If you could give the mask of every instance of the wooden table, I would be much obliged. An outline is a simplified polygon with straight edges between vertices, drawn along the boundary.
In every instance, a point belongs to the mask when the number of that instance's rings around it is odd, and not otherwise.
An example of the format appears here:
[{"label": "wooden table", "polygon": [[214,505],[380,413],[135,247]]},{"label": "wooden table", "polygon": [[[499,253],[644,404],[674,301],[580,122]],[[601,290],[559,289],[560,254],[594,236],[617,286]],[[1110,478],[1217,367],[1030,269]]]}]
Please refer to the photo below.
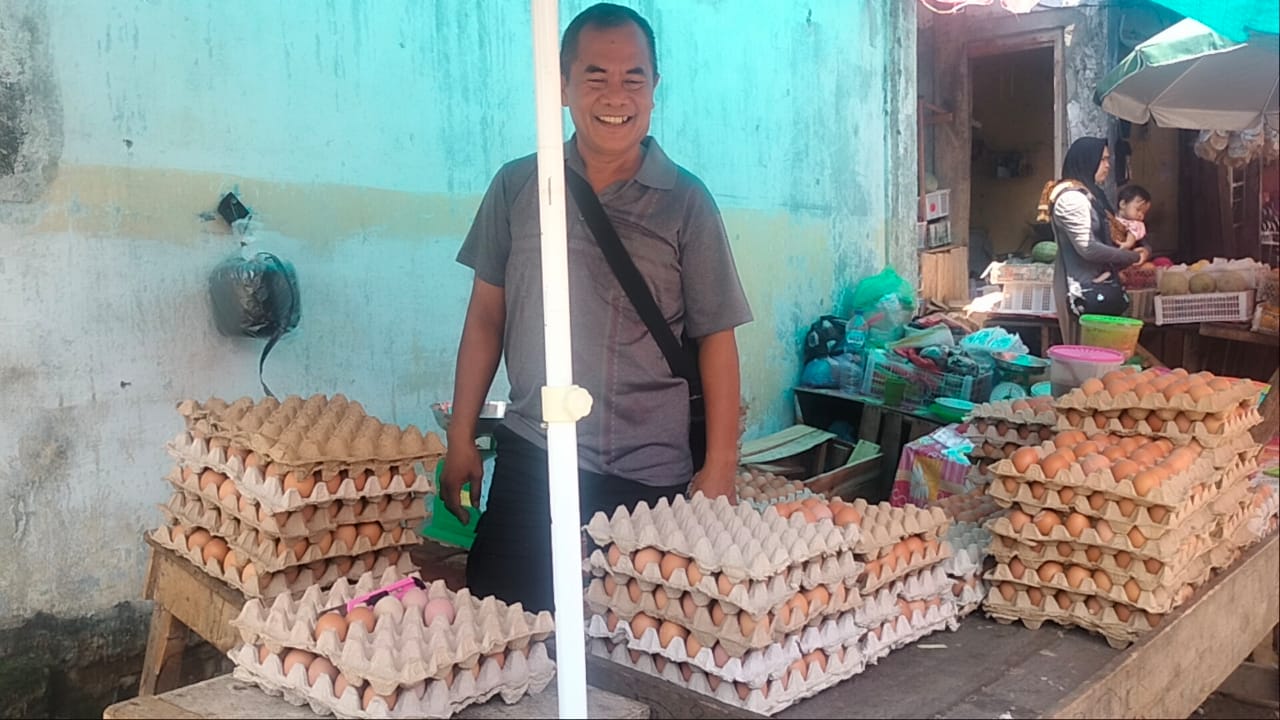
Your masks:
[{"label": "wooden table", "polygon": [[[109,719],[178,718],[182,719],[225,718],[233,719],[274,718],[285,720],[315,720],[320,717],[307,706],[294,706],[282,698],[268,695],[255,685],[237,680],[230,675],[225,675],[159,695],[136,698],[108,706],[102,716]],[[465,708],[454,717],[465,719],[559,718],[556,684],[554,680],[542,693],[525,697],[515,704],[507,705],[498,696],[485,703]],[[646,704],[593,688],[588,688],[588,712],[592,718],[642,719],[650,717],[650,709]]]},{"label": "wooden table", "polygon": [[919,410],[885,406],[881,400],[830,389],[795,387],[798,421],[816,427],[827,428],[837,420],[847,421],[857,429],[857,438],[878,444],[883,454],[878,489],[883,497],[867,499],[875,501],[888,499],[903,447],[907,443],[931,432],[946,423],[939,418]]},{"label": "wooden table", "polygon": [[[1121,652],[1113,649],[1097,636],[1047,623],[1034,632],[1019,625],[999,625],[976,613],[962,621],[958,632],[933,634],[914,645],[895,651],[863,673],[775,715],[782,718],[851,717],[893,718],[1046,717],[1188,717],[1270,633],[1280,613],[1280,537],[1272,535],[1198,590],[1189,603],[1167,617],[1159,628]],[[593,685],[650,703],[655,717],[706,718],[751,717],[749,713],[615,663],[588,656],[588,681]]]},{"label": "wooden table", "polygon": [[[144,597],[155,602],[140,682],[139,695],[147,696],[176,688],[181,674],[182,658],[190,632],[202,638],[219,651],[228,653],[239,641],[239,636],[230,623],[239,613],[246,599],[243,593],[203,572],[177,553],[156,543],[148,537],[146,541],[150,547],[150,559],[144,587]],[[444,579],[448,587],[456,591],[465,584],[465,550],[448,547],[428,540],[410,550],[422,578],[429,581]]]}]

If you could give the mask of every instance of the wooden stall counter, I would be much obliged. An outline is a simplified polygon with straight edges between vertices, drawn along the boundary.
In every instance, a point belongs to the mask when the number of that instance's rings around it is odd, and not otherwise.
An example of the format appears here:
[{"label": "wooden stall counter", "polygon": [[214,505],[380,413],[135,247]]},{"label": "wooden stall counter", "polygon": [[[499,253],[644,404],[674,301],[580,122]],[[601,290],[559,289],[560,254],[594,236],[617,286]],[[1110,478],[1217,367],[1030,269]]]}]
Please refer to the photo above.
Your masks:
[{"label": "wooden stall counter", "polygon": [[[284,720],[317,720],[321,717],[305,706],[294,706],[282,698],[270,696],[253,684],[236,680],[230,675],[224,675],[159,695],[138,697],[109,706],[104,712],[103,718],[123,720],[130,719],[172,718],[187,719],[222,718],[232,719],[273,718]],[[510,706],[497,697],[485,703],[466,708],[453,717],[476,720],[504,720],[508,718],[559,718],[556,685],[554,681],[542,693],[525,697]],[[646,704],[593,688],[588,688],[588,712],[591,718],[640,719],[650,717],[650,709]]]},{"label": "wooden stall counter", "polygon": [[[1121,652],[1113,649],[1101,638],[1048,623],[1033,632],[1020,625],[998,625],[978,612],[963,620],[957,632],[938,632],[893,653],[859,675],[775,715],[782,718],[853,717],[891,718],[1052,717],[1068,718],[1187,717],[1241,664],[1264,638],[1268,639],[1280,613],[1280,536],[1272,535],[1251,549],[1230,568],[1201,587],[1188,604],[1166,617],[1159,628]],[[752,714],[612,662],[588,656],[588,681],[595,686],[650,703],[657,718],[752,718]]]}]

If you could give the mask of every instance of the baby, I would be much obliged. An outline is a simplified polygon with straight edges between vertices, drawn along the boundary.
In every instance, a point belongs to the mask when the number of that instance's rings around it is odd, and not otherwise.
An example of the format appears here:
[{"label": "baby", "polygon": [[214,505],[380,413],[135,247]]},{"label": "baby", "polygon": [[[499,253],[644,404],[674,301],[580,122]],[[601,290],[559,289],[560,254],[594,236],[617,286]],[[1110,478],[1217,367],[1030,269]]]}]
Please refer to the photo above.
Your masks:
[{"label": "baby", "polygon": [[[1150,249],[1141,243],[1146,236],[1145,215],[1151,204],[1151,197],[1148,191],[1140,185],[1132,184],[1126,186],[1119,191],[1117,198],[1118,214],[1110,218],[1112,225],[1112,239],[1119,248],[1130,250],[1138,248],[1146,250],[1145,257],[1150,258]],[[1111,272],[1104,272],[1093,280],[1102,283],[1110,277]]]}]

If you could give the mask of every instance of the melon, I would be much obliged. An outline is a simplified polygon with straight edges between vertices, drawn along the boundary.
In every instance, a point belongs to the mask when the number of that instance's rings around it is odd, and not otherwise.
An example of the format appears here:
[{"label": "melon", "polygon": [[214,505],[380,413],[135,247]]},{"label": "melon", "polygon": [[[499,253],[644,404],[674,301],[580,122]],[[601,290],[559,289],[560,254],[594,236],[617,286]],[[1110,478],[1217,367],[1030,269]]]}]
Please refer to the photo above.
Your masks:
[{"label": "melon", "polygon": [[1200,272],[1191,275],[1189,282],[1189,289],[1192,294],[1201,294],[1212,293],[1216,291],[1216,282],[1212,274]]},{"label": "melon", "polygon": [[1158,285],[1158,288],[1161,295],[1183,295],[1188,293],[1189,289],[1189,283],[1186,273],[1167,271],[1161,274]]},{"label": "melon", "polygon": [[1034,245],[1032,252],[1032,257],[1036,262],[1045,263],[1051,263],[1055,260],[1057,252],[1057,246],[1055,242],[1047,241],[1043,241]]},{"label": "melon", "polygon": [[1230,271],[1217,273],[1216,282],[1216,288],[1218,292],[1230,293],[1246,291],[1250,288],[1249,282],[1240,272]]}]

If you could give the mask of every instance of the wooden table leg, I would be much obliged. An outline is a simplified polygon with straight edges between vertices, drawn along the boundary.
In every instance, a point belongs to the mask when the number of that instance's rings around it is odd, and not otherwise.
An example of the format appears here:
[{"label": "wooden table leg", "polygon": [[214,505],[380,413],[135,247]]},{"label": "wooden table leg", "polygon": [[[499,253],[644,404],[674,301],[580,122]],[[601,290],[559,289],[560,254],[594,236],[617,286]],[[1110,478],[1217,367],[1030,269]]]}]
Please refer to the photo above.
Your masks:
[{"label": "wooden table leg", "polygon": [[143,696],[162,693],[177,687],[181,671],[182,657],[187,641],[187,627],[157,603],[154,607],[138,693]]},{"label": "wooden table leg", "polygon": [[1200,352],[1199,335],[1193,332],[1187,332],[1183,334],[1183,350],[1182,367],[1192,373],[1200,371]]}]

